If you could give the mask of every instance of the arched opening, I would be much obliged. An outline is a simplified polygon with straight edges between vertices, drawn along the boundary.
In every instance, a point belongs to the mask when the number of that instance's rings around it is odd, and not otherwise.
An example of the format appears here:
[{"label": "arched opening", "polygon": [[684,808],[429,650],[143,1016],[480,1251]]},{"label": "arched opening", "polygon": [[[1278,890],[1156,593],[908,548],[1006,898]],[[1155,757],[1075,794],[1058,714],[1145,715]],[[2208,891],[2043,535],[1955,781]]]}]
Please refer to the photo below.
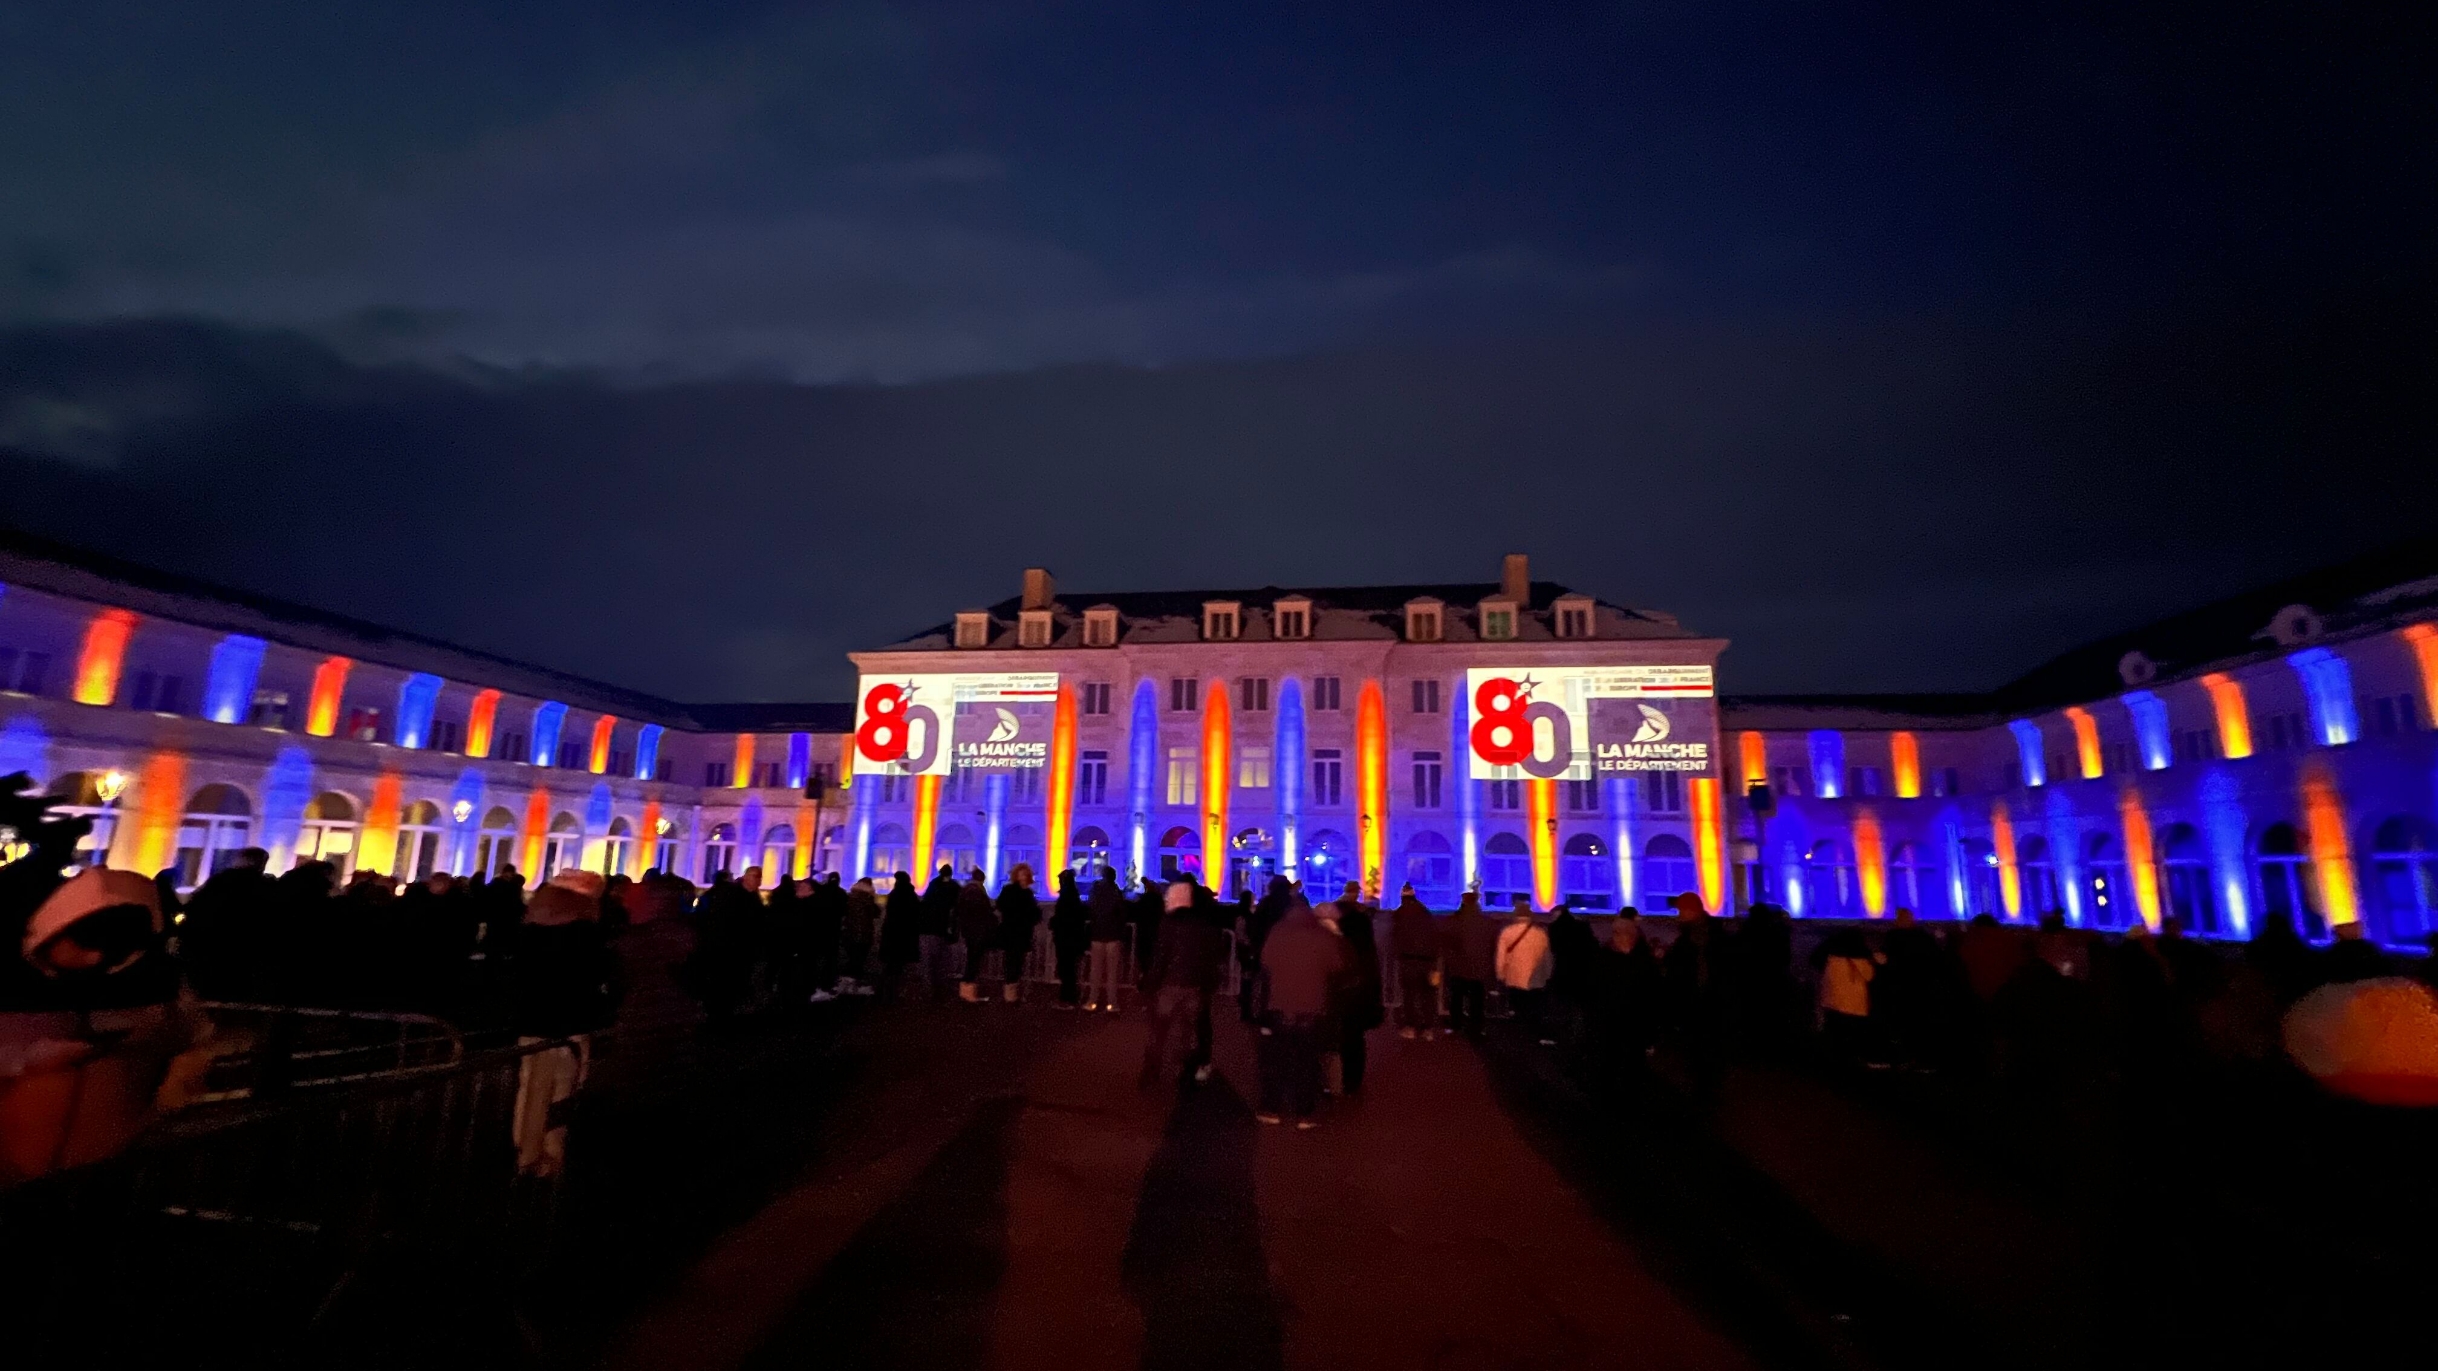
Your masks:
[{"label": "arched opening", "polygon": [[176,864],[180,888],[190,888],[232,864],[237,853],[249,845],[251,804],[247,796],[232,785],[212,784],[200,788],[190,799],[179,831]]},{"label": "arched opening", "polygon": [[77,841],[77,862],[87,866],[105,866],[115,833],[118,811],[113,804],[103,800],[99,775],[84,771],[69,771],[54,778],[44,793],[60,801],[51,807],[55,815],[87,818],[91,826],[87,835]]},{"label": "arched opening", "polygon": [[1112,852],[1108,833],[1096,826],[1085,826],[1074,833],[1071,844],[1071,856],[1079,881],[1087,886],[1098,879],[1101,874],[1113,871]]},{"label": "arched opening", "polygon": [[1893,908],[1911,910],[1918,916],[1929,916],[1929,903],[1926,896],[1931,887],[1930,878],[1920,862],[1919,849],[1914,843],[1898,843],[1889,856],[1889,890]]},{"label": "arched opening", "polygon": [[1518,898],[1530,904],[1534,894],[1529,845],[1518,834],[1501,832],[1493,835],[1484,844],[1481,860],[1481,902],[1484,908],[1495,911],[1510,909]]},{"label": "arched opening", "polygon": [[515,865],[518,830],[516,815],[508,808],[496,806],[486,811],[477,835],[476,850],[473,873],[490,877],[497,876]]},{"label": "arched opening", "polygon": [[1807,914],[1813,917],[1852,917],[1859,912],[1856,906],[1857,885],[1852,855],[1845,845],[1833,839],[1822,839],[1814,844],[1804,859]]},{"label": "arched opening", "polygon": [[1960,844],[1967,918],[1988,914],[1997,917],[2005,916],[2000,889],[1998,857],[1992,845],[1986,839],[1964,839]]},{"label": "arched opening", "polygon": [[950,823],[937,828],[933,849],[935,862],[952,865],[960,879],[965,879],[982,866],[982,850],[972,830],[960,823]]},{"label": "arched opening", "polygon": [[1190,876],[1198,880],[1203,872],[1200,839],[1191,829],[1180,826],[1169,829],[1162,837],[1157,852],[1158,870],[1162,880],[1174,880],[1182,876]]},{"label": "arched opening", "polygon": [[1002,882],[1011,879],[1017,866],[1027,866],[1033,874],[1035,891],[1045,893],[1054,892],[1054,876],[1045,874],[1042,869],[1044,860],[1042,840],[1039,830],[1028,825],[1018,824],[1007,827],[1002,834],[999,874]]},{"label": "arched opening", "polygon": [[629,859],[634,849],[634,834],[632,825],[623,817],[613,817],[606,834],[602,862],[602,872],[606,876],[623,874],[627,869]]},{"label": "arched opening", "polygon": [[323,861],[331,865],[337,879],[344,882],[354,863],[359,828],[357,807],[348,796],[334,791],[318,794],[307,804],[295,851],[295,862]]},{"label": "arched opening", "polygon": [[2121,848],[2114,834],[2098,833],[2090,836],[2086,843],[2082,877],[2086,892],[2087,919],[2092,926],[2103,929],[2121,929],[2140,918],[2128,880]]},{"label": "arched opening", "polygon": [[1614,908],[1616,902],[1615,863],[1604,843],[1594,834],[1578,833],[1566,839],[1561,852],[1560,875],[1563,900],[1569,908],[1582,911],[1605,911]]},{"label": "arched opening", "polygon": [[2193,824],[2177,823],[2166,828],[2160,839],[2161,865],[2169,913],[2186,931],[2203,936],[2219,936],[2223,931],[2202,841]]},{"label": "arched opening", "polygon": [[2019,849],[2023,907],[2035,920],[2063,908],[2057,871],[2048,840],[2041,835],[2031,835],[2024,838]]},{"label": "arched opening", "polygon": [[792,879],[797,845],[796,833],[791,824],[772,825],[764,834],[758,861],[764,872],[764,888],[775,889],[781,881]]},{"label": "arched opening", "polygon": [[1231,898],[1239,891],[1251,890],[1258,896],[1266,887],[1269,879],[1278,872],[1278,857],[1274,836],[1266,829],[1253,827],[1239,831],[1230,840],[1228,856],[1228,883],[1219,894]]},{"label": "arched opening", "polygon": [[2294,825],[2282,821],[2269,825],[2260,835],[2256,848],[2256,870],[2264,919],[2282,919],[2302,937],[2316,941],[2326,935],[2325,923],[2317,902],[2316,882],[2307,843]]},{"label": "arched opening", "polygon": [[544,882],[561,869],[580,866],[582,840],[581,825],[574,815],[562,812],[551,821],[544,840],[541,869],[537,879]]},{"label": "arched opening", "polygon": [[1426,830],[1411,834],[1406,843],[1405,880],[1414,886],[1418,900],[1435,908],[1446,909],[1456,903],[1459,894],[1455,855],[1447,838],[1438,832]]},{"label": "arched opening", "polygon": [[886,878],[901,870],[907,870],[919,887],[927,884],[936,871],[930,872],[918,872],[911,869],[911,845],[909,831],[897,823],[883,823],[873,831],[864,874]]},{"label": "arched opening", "polygon": [[652,866],[664,875],[682,878],[681,856],[686,834],[683,820],[663,813],[656,821],[653,832],[643,839],[650,843],[654,854]]},{"label": "arched opening", "polygon": [[1693,850],[1688,842],[1678,835],[1664,833],[1654,835],[1645,841],[1638,869],[1637,900],[1653,911],[1665,911],[1677,895],[1699,889]]},{"label": "arched opening", "polygon": [[[842,825],[832,825],[823,834],[816,855],[816,875],[842,870],[846,829]],[[896,869],[892,867],[890,875],[892,880]]]},{"label": "arched opening", "polygon": [[420,881],[430,876],[439,865],[444,828],[442,810],[434,801],[422,800],[408,805],[401,815],[393,874],[407,882]]},{"label": "arched opening", "polygon": [[1300,857],[1302,868],[1302,883],[1309,899],[1316,904],[1337,898],[1346,881],[1360,879],[1355,847],[1341,832],[1325,829],[1312,835],[1305,844]]},{"label": "arched opening", "polygon": [[737,832],[734,823],[720,823],[714,825],[706,835],[702,855],[701,878],[707,884],[719,873],[728,872],[733,874],[737,855]]},{"label": "arched opening", "polygon": [[2373,885],[2377,892],[2385,939],[2393,944],[2423,945],[2438,924],[2438,830],[2422,819],[2398,815],[2382,822],[2375,831],[2372,843]]}]

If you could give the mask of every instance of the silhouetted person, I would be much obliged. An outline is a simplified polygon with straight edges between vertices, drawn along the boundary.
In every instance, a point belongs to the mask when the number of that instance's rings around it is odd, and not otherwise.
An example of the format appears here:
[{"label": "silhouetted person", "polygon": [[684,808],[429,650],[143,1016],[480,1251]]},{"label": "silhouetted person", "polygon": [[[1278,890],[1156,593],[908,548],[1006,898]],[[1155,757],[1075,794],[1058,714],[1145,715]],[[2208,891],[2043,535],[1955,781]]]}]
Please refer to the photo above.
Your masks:
[{"label": "silhouetted person", "polygon": [[1343,938],[1328,931],[1312,911],[1298,900],[1270,932],[1263,949],[1264,974],[1269,985],[1268,1034],[1258,1039],[1261,1075],[1259,1121],[1274,1125],[1293,1115],[1299,1128],[1310,1128],[1318,1103],[1320,1080],[1318,1028],[1345,967],[1346,950]]},{"label": "silhouetted person", "polygon": [[1348,881],[1335,905],[1335,922],[1348,950],[1343,987],[1335,1016],[1339,1034],[1336,1046],[1341,1060],[1343,1092],[1349,1099],[1360,1094],[1367,1074],[1368,1033],[1385,1021],[1381,965],[1371,907],[1362,901],[1360,885]]},{"label": "silhouetted person", "polygon": [[1060,990],[1057,1004],[1064,1009],[1071,1009],[1081,1002],[1080,965],[1088,947],[1089,917],[1083,897],[1077,888],[1076,873],[1071,868],[1058,873],[1056,897],[1049,922]]},{"label": "silhouetted person", "polygon": [[998,911],[987,889],[983,872],[976,867],[958,893],[955,905],[956,924],[966,954],[960,985],[960,997],[968,1003],[980,1003],[979,982],[986,973],[988,956],[999,947]]},{"label": "silhouetted person", "polygon": [[1401,887],[1399,903],[1391,915],[1391,949],[1396,960],[1401,1001],[1397,1015],[1402,1038],[1435,1037],[1439,1016],[1437,980],[1444,942],[1437,917],[1418,899],[1411,883]]},{"label": "silhouetted person", "polygon": [[1017,863],[999,893],[997,904],[1003,960],[1003,999],[1009,1003],[1019,1002],[1028,963],[1043,916],[1033,887],[1034,873],[1029,864]]},{"label": "silhouetted person", "polygon": [[891,1000],[904,999],[907,968],[921,962],[922,902],[910,873],[901,871],[896,873],[891,889],[884,901],[882,922],[879,936],[882,992]]},{"label": "silhouetted person", "polygon": [[1088,957],[1085,997],[1085,1008],[1118,1011],[1118,995],[1126,960],[1124,941],[1127,927],[1127,904],[1112,873],[1105,868],[1099,873],[1086,902]]},{"label": "silhouetted person", "polygon": [[1449,1029],[1479,1040],[1484,1030],[1487,985],[1495,974],[1499,925],[1481,908],[1478,892],[1467,890],[1447,924],[1444,952],[1448,990]]}]

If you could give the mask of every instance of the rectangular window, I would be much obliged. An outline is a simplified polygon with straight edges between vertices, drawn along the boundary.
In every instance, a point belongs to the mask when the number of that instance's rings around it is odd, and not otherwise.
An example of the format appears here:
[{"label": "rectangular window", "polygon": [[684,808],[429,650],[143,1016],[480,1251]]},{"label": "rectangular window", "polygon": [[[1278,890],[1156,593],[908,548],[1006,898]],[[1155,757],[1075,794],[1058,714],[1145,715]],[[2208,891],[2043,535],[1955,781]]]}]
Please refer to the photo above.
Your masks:
[{"label": "rectangular window", "polygon": [[1020,618],[1020,646],[1031,648],[1047,647],[1051,642],[1053,626],[1049,614],[1027,613]]},{"label": "rectangular window", "polygon": [[666,782],[672,779],[674,762],[672,757],[658,757],[656,761],[654,780]]},{"label": "rectangular window", "polygon": [[1595,779],[1571,779],[1564,782],[1567,809],[1570,813],[1581,814],[1597,813],[1599,809],[1599,794],[1600,782]]},{"label": "rectangular window", "polygon": [[955,623],[955,646],[962,649],[979,649],[987,646],[990,628],[988,616],[977,614],[958,614]]},{"label": "rectangular window", "polygon": [[1275,636],[1280,639],[1302,639],[1308,635],[1308,611],[1301,608],[1280,609],[1275,612],[1276,626]]},{"label": "rectangular window", "polygon": [[705,763],[704,785],[709,788],[722,788],[727,786],[730,778],[730,764],[722,761],[710,761]]},{"label": "rectangular window", "polygon": [[1652,772],[1645,775],[1645,801],[1648,812],[1660,814],[1674,814],[1683,812],[1684,806],[1682,774],[1674,772]]},{"label": "rectangular window", "polygon": [[880,777],[880,802],[885,804],[903,802],[909,793],[908,783],[911,778],[907,773],[892,771],[882,773]]},{"label": "rectangular window", "polygon": [[1340,803],[1343,768],[1341,751],[1337,749],[1316,749],[1313,754],[1312,770],[1313,778],[1311,799],[1315,805],[1334,806]]},{"label": "rectangular window", "polygon": [[2415,731],[2419,728],[2419,714],[2413,697],[2407,694],[2378,697],[2372,701],[2375,731],[2383,737]]},{"label": "rectangular window", "polygon": [[1590,636],[1590,611],[1581,607],[1566,607],[1559,611],[1559,636],[1567,638],[1586,638]]},{"label": "rectangular window", "polygon": [[1801,769],[1791,766],[1781,766],[1773,769],[1774,789],[1779,797],[1800,797],[1803,793],[1800,782],[1803,774]]},{"label": "rectangular window", "polygon": [[1238,614],[1234,608],[1208,608],[1205,614],[1205,638],[1214,641],[1229,641],[1238,638]]},{"label": "rectangular window", "polygon": [[1954,797],[1962,794],[1959,768],[1945,767],[1934,773],[1934,795],[1945,797]]},{"label": "rectangular window", "polygon": [[1315,677],[1312,683],[1312,710],[1334,712],[1340,710],[1340,678],[1335,676]]},{"label": "rectangular window", "polygon": [[2134,750],[2132,744],[2123,742],[2109,744],[2107,748],[2107,767],[2111,772],[2121,775],[2134,771]]},{"label": "rectangular window", "polygon": [[1013,802],[1035,803],[1040,800],[1044,768],[1021,768],[1013,772],[1009,788],[1009,797]]},{"label": "rectangular window", "polygon": [[1436,678],[1416,679],[1412,684],[1412,712],[1419,714],[1436,714],[1440,712],[1440,682]]},{"label": "rectangular window", "polygon": [[1237,702],[1240,709],[1250,712],[1266,712],[1269,708],[1270,682],[1268,678],[1249,677],[1237,679]]},{"label": "rectangular window", "polygon": [[1497,812],[1516,812],[1522,808],[1521,779],[1492,779],[1486,783],[1490,810]]},{"label": "rectangular window", "polygon": [[1482,637],[1489,640],[1508,640],[1514,636],[1514,615],[1512,610],[1501,608],[1485,610],[1482,615]]},{"label": "rectangular window", "polygon": [[1443,755],[1436,751],[1418,751],[1413,754],[1413,803],[1417,809],[1436,809],[1441,805],[1443,772]]},{"label": "rectangular window", "polygon": [[1198,803],[1198,784],[1199,756],[1197,747],[1171,747],[1168,752],[1167,803],[1174,806],[1191,806]]},{"label": "rectangular window", "polygon": [[1264,746],[1244,746],[1239,749],[1238,787],[1249,789],[1266,789],[1272,784],[1272,761],[1270,748]]},{"label": "rectangular window", "polygon": [[1114,646],[1117,634],[1117,623],[1115,614],[1087,610],[1085,622],[1085,645],[1092,647],[1105,647]]},{"label": "rectangular window", "polygon": [[1084,751],[1080,756],[1077,790],[1077,803],[1097,807],[1106,803],[1109,769],[1108,754],[1104,751]]},{"label": "rectangular window", "polygon": [[1171,679],[1170,708],[1171,712],[1191,712],[1199,709],[1198,690],[1199,683],[1197,678],[1180,677]]},{"label": "rectangular window", "polygon": [[1439,642],[1442,635],[1442,622],[1439,610],[1435,608],[1419,608],[1408,611],[1408,639],[1415,642]]},{"label": "rectangular window", "polygon": [[631,752],[613,749],[607,759],[607,771],[609,775],[622,776],[630,774],[633,766],[633,758]]},{"label": "rectangular window", "polygon": [[1854,769],[1854,775],[1852,779],[1851,792],[1866,797],[1877,797],[1881,792],[1881,782],[1882,774],[1880,768],[1873,766],[1862,766]]},{"label": "rectangular window", "polygon": [[1110,713],[1111,685],[1105,682],[1084,682],[1080,688],[1080,713],[1087,715],[1106,715]]},{"label": "rectangular window", "polygon": [[432,726],[432,745],[435,750],[453,753],[460,751],[462,740],[462,724],[447,720],[435,720]]}]

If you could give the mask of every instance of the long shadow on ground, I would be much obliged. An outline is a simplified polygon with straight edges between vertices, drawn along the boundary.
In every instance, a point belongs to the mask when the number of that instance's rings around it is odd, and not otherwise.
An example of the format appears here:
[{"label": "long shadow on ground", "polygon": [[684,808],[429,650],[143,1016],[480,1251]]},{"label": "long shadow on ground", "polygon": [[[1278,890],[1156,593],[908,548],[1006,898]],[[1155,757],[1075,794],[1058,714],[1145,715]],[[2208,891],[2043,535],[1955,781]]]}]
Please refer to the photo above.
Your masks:
[{"label": "long shadow on ground", "polygon": [[1245,1102],[1221,1079],[1185,1094],[1170,1117],[1161,1146],[1147,1168],[1122,1265],[1123,1288],[1145,1316],[1142,1366],[1148,1371],[1200,1371],[1205,1368],[1273,1368],[1283,1366],[1283,1335],[1262,1244],[1255,1184],[1255,1122]]}]

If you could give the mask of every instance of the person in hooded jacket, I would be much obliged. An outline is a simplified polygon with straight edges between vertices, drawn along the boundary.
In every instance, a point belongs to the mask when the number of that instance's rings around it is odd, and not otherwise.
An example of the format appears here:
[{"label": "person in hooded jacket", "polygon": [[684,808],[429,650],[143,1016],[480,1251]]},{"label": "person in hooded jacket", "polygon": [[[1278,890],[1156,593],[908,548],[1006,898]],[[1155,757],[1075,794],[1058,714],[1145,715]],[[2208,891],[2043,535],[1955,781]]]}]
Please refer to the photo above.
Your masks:
[{"label": "person in hooded jacket", "polygon": [[928,995],[935,1002],[945,997],[948,985],[957,978],[954,964],[958,939],[956,908],[962,889],[951,866],[943,864],[922,895],[919,940],[924,981]]},{"label": "person in hooded jacket", "polygon": [[895,874],[892,886],[885,899],[879,937],[882,995],[891,1001],[902,1000],[905,994],[906,968],[919,962],[922,955],[921,942],[922,905],[911,874],[900,870]]},{"label": "person in hooded jacket", "polygon": [[1226,949],[1224,933],[1216,923],[1217,902],[1192,879],[1183,876],[1170,884],[1165,894],[1160,939],[1144,987],[1152,1002],[1152,1017],[1139,1084],[1147,1089],[1156,1085],[1165,1069],[1168,1043],[1180,1028],[1187,1028],[1191,1035],[1183,1069],[1195,1082],[1209,1079],[1210,1071],[1206,1029],[1210,998],[1216,989]]},{"label": "person in hooded jacket", "polygon": [[1058,873],[1057,894],[1049,922],[1060,988],[1057,1003],[1061,1009],[1073,1009],[1081,1002],[1080,965],[1088,944],[1089,920],[1083,897],[1077,890],[1076,874],[1071,868]]},{"label": "person in hooded jacket", "polygon": [[1127,904],[1112,873],[1104,866],[1094,883],[1086,904],[1088,951],[1085,1008],[1089,1010],[1105,1009],[1113,1013],[1118,1011],[1118,990],[1126,960],[1124,943],[1127,927]]},{"label": "person in hooded jacket", "polygon": [[1258,1039],[1261,1103],[1256,1118],[1264,1124],[1276,1124],[1293,1115],[1299,1129],[1311,1129],[1320,1094],[1319,1027],[1344,976],[1347,953],[1344,938],[1326,928],[1311,908],[1298,898],[1265,939],[1262,957],[1269,996],[1265,1025],[1270,1031]]},{"label": "person in hooded jacket", "polygon": [[960,985],[960,997],[968,1003],[980,1003],[979,983],[986,973],[989,956],[1000,947],[999,913],[986,887],[984,873],[976,867],[967,882],[960,888],[955,905],[956,924],[965,950],[965,963]]},{"label": "person in hooded jacket", "polygon": [[1336,1017],[1339,1034],[1336,1046],[1342,1065],[1342,1085],[1348,1099],[1360,1094],[1367,1075],[1367,1034],[1385,1021],[1383,984],[1372,907],[1363,902],[1360,884],[1347,881],[1336,905],[1336,921],[1347,950],[1347,965]]},{"label": "person in hooded jacket", "polygon": [[1029,961],[1042,920],[1042,913],[1034,887],[1034,872],[1029,864],[1016,863],[999,894],[997,905],[1000,920],[1003,976],[1002,994],[1006,1003],[1019,1003]]},{"label": "person in hooded jacket", "polygon": [[1609,939],[1600,947],[1595,965],[1592,1005],[1592,1035],[1602,1067],[1613,1082],[1640,1072],[1655,1038],[1661,992],[1661,973],[1658,960],[1634,905],[1623,906],[1611,925]]},{"label": "person in hooded jacket", "polygon": [[870,954],[877,932],[881,910],[876,890],[870,877],[861,877],[853,888],[839,895],[839,873],[832,872],[819,888],[827,894],[827,899],[840,910],[839,957],[840,974],[835,986],[837,993],[870,994],[870,988],[864,984]]},{"label": "person in hooded jacket", "polygon": [[1392,915],[1391,940],[1398,970],[1401,1002],[1398,1011],[1401,1038],[1435,1038],[1439,1021],[1438,986],[1445,939],[1436,916],[1419,900],[1411,883],[1402,886],[1399,903]]},{"label": "person in hooded jacket", "polygon": [[1297,897],[1293,883],[1285,875],[1274,875],[1263,894],[1244,919],[1244,933],[1238,949],[1241,966],[1239,1000],[1240,1020],[1248,1025],[1261,1022],[1266,1009],[1266,986],[1261,969],[1262,948],[1270,931],[1292,906]]},{"label": "person in hooded jacket", "polygon": [[1478,1041],[1484,1030],[1487,986],[1495,972],[1499,926],[1482,909],[1477,891],[1466,890],[1446,927],[1443,954],[1447,971],[1450,1032],[1461,1032]]}]

